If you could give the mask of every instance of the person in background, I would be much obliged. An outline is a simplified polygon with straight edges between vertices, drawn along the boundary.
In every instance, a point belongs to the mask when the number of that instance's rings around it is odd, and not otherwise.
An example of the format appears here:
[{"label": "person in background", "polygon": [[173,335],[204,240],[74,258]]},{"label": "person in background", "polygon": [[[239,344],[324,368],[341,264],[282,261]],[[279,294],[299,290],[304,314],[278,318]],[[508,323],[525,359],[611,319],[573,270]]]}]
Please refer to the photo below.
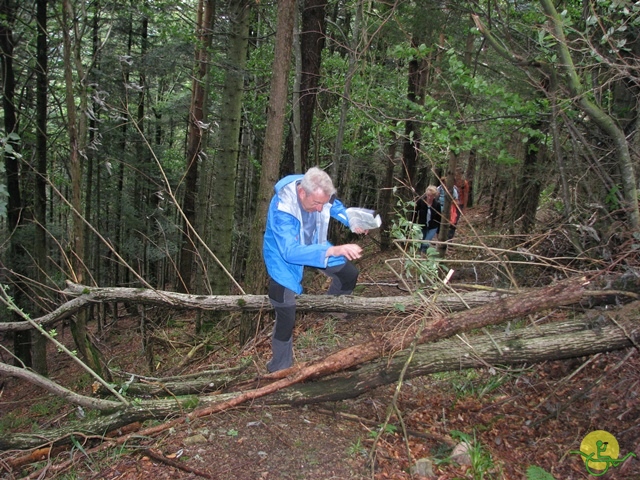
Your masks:
[{"label": "person in background", "polygon": [[454,181],[454,200],[452,201],[451,216],[452,219],[450,228],[448,234],[448,239],[451,240],[455,234],[459,220],[467,204],[470,189],[469,182],[464,177],[461,171],[457,169]]},{"label": "person in background", "polygon": [[441,205],[438,200],[438,192],[437,187],[431,185],[427,187],[424,195],[420,197],[416,203],[416,207],[414,215],[414,221],[422,226],[422,240],[426,241],[420,245],[420,252],[425,253],[429,245],[427,242],[433,239],[439,231],[441,215]]},{"label": "person in background", "polygon": [[[439,202],[443,209],[444,208],[445,202],[445,198],[447,193],[446,182],[446,177],[442,177],[440,181],[440,185],[436,188],[439,196]],[[459,192],[454,182],[452,196],[452,200],[457,201],[459,196]]]},{"label": "person in background", "polygon": [[[275,323],[272,335],[272,358],[267,365],[267,371],[274,372],[291,367],[293,363],[293,334],[296,312],[296,296],[304,291],[301,284],[305,266],[316,267],[332,280],[327,293],[331,295],[344,295],[351,294],[356,285],[359,272],[351,261],[360,258],[363,249],[357,244],[332,245],[327,239],[330,218],[335,218],[349,228],[349,222],[345,207],[336,197],[336,190],[329,175],[318,167],[312,167],[303,175],[289,175],[276,183],[274,195],[269,206],[263,242],[263,256],[269,277],[268,295],[275,312]],[[356,233],[368,233],[360,229],[354,229]]]},{"label": "person in background", "polygon": [[[447,239],[451,240],[455,234],[457,224],[459,217],[460,211],[458,207],[459,199],[459,190],[454,182],[451,198],[451,203],[449,213],[449,227]],[[446,193],[448,194],[446,187],[446,178],[442,176],[441,183],[437,188],[439,195],[439,200],[442,206],[442,210],[444,209]]]},{"label": "person in background", "polygon": [[457,170],[455,178],[455,187],[457,188],[459,196],[458,203],[459,210],[462,212],[467,206],[469,198],[470,190],[470,184],[463,174],[461,170]]}]

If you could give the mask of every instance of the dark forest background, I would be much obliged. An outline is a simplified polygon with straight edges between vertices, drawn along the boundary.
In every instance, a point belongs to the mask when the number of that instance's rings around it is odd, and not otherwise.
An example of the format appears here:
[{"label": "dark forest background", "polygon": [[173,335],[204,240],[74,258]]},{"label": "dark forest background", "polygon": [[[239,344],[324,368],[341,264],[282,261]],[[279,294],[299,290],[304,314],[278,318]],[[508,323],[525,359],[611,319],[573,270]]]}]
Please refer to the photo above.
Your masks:
[{"label": "dark forest background", "polygon": [[[538,231],[561,226],[570,240],[570,255],[593,257],[603,269],[625,267],[615,260],[620,250],[637,249],[639,224],[637,182],[639,133],[640,21],[638,4],[613,1],[409,1],[385,2],[305,0],[260,1],[232,0],[136,1],[0,0],[0,40],[4,170],[0,191],[3,322],[39,317],[58,307],[66,280],[92,286],[127,286],[203,294],[264,293],[264,270],[260,254],[266,208],[275,182],[284,175],[318,165],[331,173],[343,203],[375,209],[384,217],[378,247],[390,248],[415,200],[429,184],[453,186],[456,173],[467,178],[472,187],[469,205],[487,208],[486,221],[495,234],[523,240]],[[27,330],[14,333],[14,354],[25,365],[47,374],[44,336]],[[75,316],[72,328],[80,357],[99,373],[102,365],[86,331],[91,314],[84,312]],[[542,208],[557,213],[551,226],[535,214]]]}]

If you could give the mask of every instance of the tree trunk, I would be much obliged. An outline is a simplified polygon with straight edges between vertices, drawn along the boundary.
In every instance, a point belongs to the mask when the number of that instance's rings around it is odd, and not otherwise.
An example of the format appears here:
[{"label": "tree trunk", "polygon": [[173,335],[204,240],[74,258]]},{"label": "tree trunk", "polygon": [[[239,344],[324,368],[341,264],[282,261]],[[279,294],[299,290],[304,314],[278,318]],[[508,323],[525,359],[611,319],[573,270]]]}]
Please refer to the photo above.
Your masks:
[{"label": "tree trunk", "polygon": [[[147,142],[143,140],[148,129],[146,120],[147,114],[146,106],[149,90],[146,67],[149,47],[149,17],[143,13],[138,30],[140,42],[140,57],[142,61],[139,74],[139,84],[141,89],[138,94],[136,118],[135,117],[136,131],[141,140],[136,142],[135,147],[139,170],[141,174],[135,176],[134,198],[142,213],[142,224],[136,234],[140,239],[142,250],[142,263],[138,270],[141,276],[152,285],[157,285],[162,288],[157,281],[157,256],[149,253],[153,251],[158,228],[156,216],[156,210],[158,203],[157,186],[153,183],[155,163],[152,159],[152,154],[149,150]],[[149,8],[148,0],[144,0],[143,11]]]},{"label": "tree trunk", "polygon": [[294,26],[292,52],[294,61],[293,90],[291,96],[291,118],[287,138],[285,141],[283,156],[280,167],[280,171],[285,173],[292,172],[303,172],[302,162],[301,141],[300,133],[301,131],[301,87],[303,71],[302,63],[300,21],[302,7],[301,2],[297,2],[296,6],[297,10],[294,16]]},{"label": "tree trunk", "polygon": [[381,250],[388,250],[392,244],[392,235],[391,230],[394,211],[393,190],[395,165],[396,161],[397,137],[393,134],[388,149],[386,163],[385,176],[380,195],[380,209],[382,220],[382,224],[380,230],[380,246]]},{"label": "tree trunk", "polygon": [[[420,123],[415,117],[415,113],[408,112],[408,116],[405,122],[405,136],[403,146],[403,160],[404,164],[403,177],[405,181],[405,186],[413,189],[415,186],[418,163],[418,159],[421,145],[421,136]],[[426,83],[428,64],[426,60],[416,56],[409,61],[408,82],[408,90],[407,97],[409,101],[420,105],[424,105]],[[411,41],[411,47],[417,49],[421,42],[418,34]]]},{"label": "tree trunk", "polygon": [[[116,257],[115,252],[120,252],[124,250],[124,239],[129,237],[128,222],[124,221],[125,203],[125,167],[128,149],[129,125],[134,122],[124,121],[120,128],[119,155],[121,159],[118,163],[117,167],[115,201],[113,219],[113,231],[114,240],[112,249],[108,249],[107,254],[107,264],[110,271],[111,283],[116,286],[127,282],[121,275],[125,266],[120,263],[122,262],[114,261]],[[132,57],[133,33],[133,23],[130,16],[127,20],[126,30],[127,32],[127,46],[126,53],[128,57]],[[126,90],[130,84],[130,68],[123,68],[122,88]]]},{"label": "tree trunk", "polygon": [[363,1],[358,1],[356,7],[355,17],[348,55],[349,62],[342,93],[339,120],[334,147],[333,160],[331,171],[331,175],[336,183],[336,189],[340,192],[343,198],[347,198],[348,194],[344,188],[349,185],[350,174],[349,176],[350,165],[342,166],[342,160],[344,136],[347,125],[347,118],[349,107],[351,103],[351,85],[357,69],[357,56],[359,55],[358,48],[360,41],[360,32],[363,16]]},{"label": "tree trunk", "polygon": [[[318,88],[321,77],[320,73],[322,54],[325,44],[326,14],[327,0],[302,0],[299,40],[300,56],[300,90],[298,94],[299,102],[292,106],[299,112],[299,131],[291,129],[287,137],[280,174],[303,173],[314,164],[308,160],[315,107],[317,102]],[[296,169],[295,140],[296,134],[298,138],[300,154],[299,169]]]},{"label": "tree trunk", "polygon": [[[543,165],[545,160],[546,150],[542,146],[539,137],[533,136],[525,143],[525,150],[524,159],[518,183],[518,187],[515,191],[516,198],[511,222],[509,222],[512,226],[517,222],[521,226],[516,230],[522,233],[527,234],[531,232],[535,224],[535,220],[542,188],[542,179],[540,174],[543,170]],[[543,126],[540,124],[531,126],[534,129],[539,129]]]},{"label": "tree trunk", "polygon": [[[192,295],[166,291],[147,290],[136,288],[114,287],[96,288],[75,284],[68,282],[65,293],[72,296],[81,296],[87,302],[118,302],[152,304],[168,307],[226,311],[264,311],[272,308],[266,295]],[[337,296],[301,294],[297,299],[297,310],[304,311],[343,312],[355,314],[387,314],[395,311],[404,315],[417,310],[424,306],[424,300],[416,296],[365,297],[346,295]],[[435,305],[445,310],[460,310],[486,304],[488,302],[514,295],[513,293],[492,291],[475,291],[456,294],[439,294],[435,300]]]},{"label": "tree trunk", "polygon": [[[30,311],[25,294],[28,290],[20,278],[28,278],[25,268],[27,258],[22,239],[20,237],[24,216],[22,195],[20,185],[20,169],[19,154],[20,140],[17,133],[18,121],[18,110],[15,103],[15,91],[16,85],[13,65],[14,53],[14,40],[13,27],[16,20],[16,9],[17,4],[10,0],[1,0],[0,5],[0,14],[2,18],[0,25],[0,59],[2,67],[2,105],[4,121],[4,131],[6,146],[3,147],[4,164],[6,176],[6,188],[8,195],[6,208],[7,218],[7,228],[11,235],[9,241],[9,248],[4,260],[9,278],[3,279],[10,287],[9,293],[20,308]],[[32,367],[31,344],[31,332],[15,332],[13,340],[16,362]],[[15,321],[20,317],[15,313],[8,313]]]},{"label": "tree trunk", "polygon": [[[275,50],[266,127],[262,156],[262,167],[259,190],[256,200],[256,210],[250,237],[251,239],[247,264],[251,266],[247,271],[246,279],[247,291],[252,292],[264,292],[266,288],[266,271],[262,258],[262,234],[265,229],[267,210],[273,191],[278,176],[287,101],[288,79],[290,68],[294,19],[296,0],[282,0],[278,2]],[[254,316],[244,316],[242,320],[240,338],[241,344],[254,336],[256,329],[256,322]]]},{"label": "tree trunk", "polygon": [[198,164],[204,148],[204,141],[206,137],[206,97],[209,62],[209,51],[212,39],[212,28],[214,5],[214,0],[199,0],[197,13],[196,34],[198,41],[198,46],[195,53],[195,71],[192,84],[191,106],[189,112],[189,118],[184,191],[182,204],[183,228],[177,286],[178,291],[188,293],[193,289],[194,269],[196,258],[197,245],[194,233],[197,227],[196,222],[196,196],[198,184]]},{"label": "tree trunk", "polygon": [[[69,276],[79,282],[83,282],[86,274],[85,255],[84,220],[81,215],[83,186],[82,175],[83,170],[81,160],[86,155],[88,98],[86,73],[81,60],[82,40],[77,17],[69,0],[62,0],[62,26],[65,91],[68,137],[69,135],[69,161],[68,165],[71,189],[71,198],[66,201],[72,212],[72,233],[71,270]],[[88,314],[86,309],[77,312],[70,325],[77,349],[85,363],[101,377],[108,378],[109,369],[105,368],[102,355],[92,340],[87,329]],[[74,66],[76,77],[74,82]]]},{"label": "tree trunk", "polygon": [[[33,249],[34,260],[36,264],[37,296],[41,298],[47,298],[44,287],[47,283],[47,277],[49,272],[47,242],[46,195],[47,163],[47,125],[48,121],[47,108],[48,74],[47,9],[47,0],[37,0],[37,29],[36,78],[37,127],[36,136],[36,169],[34,181],[34,208],[35,230]],[[45,337],[36,333],[33,339],[33,362],[34,370],[44,376],[48,376],[47,354],[46,356],[47,341]],[[39,310],[38,315],[43,312]]]},{"label": "tree trunk", "polygon": [[[236,177],[238,163],[245,67],[246,63],[250,22],[251,2],[244,0],[236,0],[229,3],[231,28],[227,58],[227,67],[222,95],[222,118],[220,119],[219,146],[214,164],[212,180],[209,191],[200,192],[206,199],[211,198],[211,204],[207,206],[211,210],[208,220],[210,224],[207,229],[211,233],[207,241],[217,259],[216,264],[208,258],[204,263],[209,265],[206,278],[211,287],[210,292],[214,294],[229,294],[231,283],[228,272],[231,268],[231,256],[234,240],[234,233]],[[208,290],[198,290],[203,293]]]},{"label": "tree trunk", "polygon": [[465,176],[469,184],[469,190],[468,195],[467,208],[470,208],[474,206],[474,187],[476,182],[475,179],[477,159],[477,154],[475,148],[469,151],[468,157],[468,161]]},{"label": "tree trunk", "polygon": [[[455,371],[468,368],[481,368],[493,365],[518,365],[580,357],[602,352],[631,347],[640,340],[640,332],[636,319],[640,311],[640,306],[637,302],[606,318],[599,312],[588,312],[579,319],[539,326],[531,326],[508,333],[500,332],[463,338],[453,338],[418,346],[413,354],[403,378],[408,379],[445,371]],[[341,375],[283,389],[265,398],[264,402],[270,404],[306,404],[342,400],[359,396],[374,388],[397,381],[410,353],[408,349],[397,353],[391,358],[383,358],[367,364],[356,370],[350,370],[348,375]]]},{"label": "tree trunk", "polygon": [[[640,331],[636,320],[640,314],[640,302],[633,302],[616,311],[610,310],[605,317],[600,310],[588,312],[579,319],[544,325],[535,325],[509,332],[499,331],[462,338],[454,338],[417,346],[403,379],[427,375],[432,373],[493,365],[515,365],[585,356],[600,352],[630,347],[639,343]],[[150,385],[147,393],[173,395],[170,399],[143,400],[135,405],[121,408],[116,412],[71,426],[37,434],[0,434],[0,449],[30,448],[65,437],[75,431],[102,433],[110,429],[115,430],[127,424],[191,411],[190,417],[209,410],[216,410],[216,405],[232,403],[247,393],[241,391],[209,396],[178,397],[176,391],[169,389],[170,382],[159,380],[158,385]],[[397,381],[404,366],[410,356],[410,349],[393,353],[391,358],[384,356],[355,370],[351,369],[345,374],[302,384],[290,383],[264,397],[261,403],[298,405],[340,400],[356,397],[374,388]],[[562,303],[568,299],[556,288],[553,301],[545,302],[545,307],[550,307],[558,301]],[[268,382],[269,376],[243,385],[244,390]],[[470,324],[485,323],[476,318],[483,312],[467,311],[473,319]],[[326,359],[306,367],[310,370],[325,363]],[[343,351],[330,356],[335,358],[344,357]],[[93,399],[88,397],[85,402],[106,402]],[[195,394],[203,387],[195,384]],[[78,397],[67,397],[72,401],[78,401]],[[184,386],[196,380],[191,378]]]},{"label": "tree trunk", "polygon": [[[248,312],[267,311],[272,308],[266,295],[218,296],[191,295],[172,292],[131,288],[95,288],[69,283],[65,292],[68,296],[77,296],[48,314],[33,320],[42,326],[50,326],[75,314],[80,310],[95,302],[120,302],[135,304],[157,305],[180,309],[193,309]],[[385,315],[395,312],[403,316],[423,310],[427,304],[444,311],[454,312],[487,305],[495,305],[504,300],[538,295],[539,288],[535,290],[522,290],[518,293],[503,291],[480,291],[443,295],[437,295],[433,303],[429,303],[421,296],[364,297],[352,296],[304,295],[298,297],[297,308],[302,311],[345,312],[356,314]],[[584,308],[591,308],[596,305],[607,305],[620,303],[630,298],[636,298],[640,292],[640,280],[634,275],[609,275],[593,280],[576,301]],[[29,330],[33,327],[27,322],[0,322],[0,332]],[[579,278],[564,282],[580,282]]]}]

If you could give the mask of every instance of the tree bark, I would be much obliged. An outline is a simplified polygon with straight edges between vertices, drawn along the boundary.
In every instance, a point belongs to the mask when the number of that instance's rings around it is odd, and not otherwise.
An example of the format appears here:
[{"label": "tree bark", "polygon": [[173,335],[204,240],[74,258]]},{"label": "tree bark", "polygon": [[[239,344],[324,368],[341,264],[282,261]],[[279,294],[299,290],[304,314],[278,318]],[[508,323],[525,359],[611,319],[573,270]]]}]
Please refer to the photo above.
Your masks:
[{"label": "tree bark", "polygon": [[[165,291],[118,287],[106,288],[93,288],[68,282],[66,292],[70,296],[76,296],[50,313],[33,320],[44,327],[67,318],[94,302],[123,302],[165,306],[174,308],[248,312],[269,311],[272,307],[266,295],[212,296],[185,294]],[[427,303],[427,299],[415,296],[365,297],[317,295],[302,295],[298,297],[297,308],[302,311],[345,312],[355,314],[389,314],[395,312],[403,316],[423,310]],[[640,288],[640,280],[635,274],[608,276],[593,280],[589,285],[590,289],[585,288],[575,301],[585,308],[590,308],[596,305],[615,304],[626,301],[630,298],[639,298]],[[522,291],[519,293],[503,291],[479,291],[435,296],[432,305],[444,311],[454,312],[489,304],[489,309],[497,302],[512,297],[528,299],[528,295],[537,296],[537,290]],[[29,330],[33,327],[27,322],[0,322],[0,332]],[[568,281],[579,282],[580,280],[573,279]]]},{"label": "tree bark", "polygon": [[[415,188],[416,175],[421,144],[421,137],[420,122],[416,119],[416,115],[412,112],[408,112],[405,122],[405,137],[403,143],[403,160],[404,164],[403,177],[405,181],[405,185],[411,188]],[[408,62],[408,88],[407,98],[409,102],[413,102],[420,106],[424,105],[426,83],[428,64],[426,60],[416,56]],[[416,34],[411,40],[411,47],[417,49],[421,42],[420,34]]]},{"label": "tree bark", "polygon": [[[640,302],[633,302],[616,311],[590,311],[578,319],[544,325],[534,325],[509,332],[501,331],[468,337],[453,338],[417,346],[404,377],[407,379],[439,372],[496,365],[502,366],[579,357],[605,351],[637,346],[640,336],[640,326],[637,321],[640,311]],[[234,403],[249,393],[257,390],[232,392],[209,396],[175,396],[175,392],[165,392],[174,395],[171,399],[164,399],[138,402],[108,415],[56,430],[37,434],[6,434],[0,436],[0,449],[36,447],[47,441],[51,442],[69,435],[75,431],[102,432],[119,428],[130,423],[174,415],[184,415],[185,411],[190,411],[189,416],[203,416],[202,412],[219,411],[219,405]],[[363,365],[358,369],[349,371],[347,375],[333,377],[303,384],[290,384],[281,389],[276,389],[261,401],[265,404],[309,404],[354,398],[374,388],[396,382],[411,352],[404,350],[393,354],[392,358],[384,357]],[[268,382],[270,375],[243,385],[245,389]],[[325,363],[326,359],[303,368],[312,369],[316,366]],[[482,312],[466,312],[476,318]],[[344,350],[331,356],[342,357]]]},{"label": "tree bark", "polygon": [[[442,341],[418,346],[404,375],[404,380],[440,372],[498,365],[502,366],[526,364],[579,357],[635,346],[640,340],[640,326],[636,320],[640,312],[640,303],[636,302],[606,316],[599,312],[588,312],[579,319],[539,326],[531,326],[513,331],[447,339]],[[364,365],[356,371],[350,370],[348,375],[337,376],[280,390],[264,399],[266,404],[307,404],[342,400],[356,397],[374,388],[396,382],[409,356],[409,349],[397,353],[390,359],[386,357]]]},{"label": "tree bark", "polygon": [[75,393],[46,378],[29,370],[22,368],[14,367],[0,362],[0,376],[9,376],[21,378],[40,387],[53,394],[66,400],[71,403],[84,407],[100,410],[113,410],[122,405],[122,403],[113,401],[93,398]]},{"label": "tree bark", "polygon": [[261,252],[262,242],[262,233],[265,227],[268,205],[273,193],[273,188],[278,178],[287,101],[288,77],[291,65],[291,57],[296,0],[282,0],[278,2],[275,47],[267,120],[263,149],[261,160],[262,169],[251,238],[252,239],[247,264],[252,266],[247,272],[247,287],[249,292],[264,291],[266,287],[266,271],[263,264]]},{"label": "tree bark", "polygon": [[[241,365],[234,368],[219,370],[197,372],[193,374],[164,378],[146,377],[132,374],[122,385],[126,387],[126,394],[132,397],[157,397],[178,396],[199,394],[223,390],[230,385],[255,379],[255,373],[249,370],[248,365]],[[106,393],[106,389],[102,388],[97,393]]]},{"label": "tree bark", "polygon": [[[228,311],[247,311],[272,310],[267,295],[192,295],[173,292],[122,287],[89,287],[68,282],[65,293],[72,296],[81,296],[89,302],[125,302],[140,303],[187,308]],[[297,297],[297,310],[304,311],[346,312],[356,314],[386,314],[395,310],[404,314],[415,311],[424,304],[424,299],[414,296],[399,296],[377,297],[314,295],[303,294]],[[475,291],[456,294],[440,294],[435,299],[435,304],[442,309],[458,310],[478,306],[502,298],[514,295],[516,292],[509,292],[504,291]]]},{"label": "tree bark", "polygon": [[[49,270],[47,245],[46,190],[47,166],[47,136],[48,114],[47,104],[48,80],[47,0],[38,0],[36,4],[37,8],[37,26],[36,81],[36,101],[37,107],[36,154],[33,203],[34,209],[35,231],[33,245],[33,256],[36,264],[37,296],[41,298],[46,298],[45,287]],[[48,376],[48,369],[46,351],[47,340],[43,335],[35,334],[33,340],[33,368],[42,375]],[[38,314],[42,313],[41,309]]]},{"label": "tree bark", "polygon": [[[203,203],[208,203],[203,210],[208,234],[204,237],[217,259],[217,263],[209,259],[203,260],[204,265],[209,264],[208,271],[203,274],[206,285],[198,288],[198,292],[209,291],[214,294],[229,294],[231,286],[230,275],[234,235],[237,166],[239,155],[245,69],[247,55],[251,13],[251,2],[244,0],[235,0],[228,3],[231,28],[229,36],[225,77],[222,93],[222,115],[220,121],[219,146],[213,166],[213,174],[206,189],[201,194]],[[201,184],[206,185],[204,178]]]},{"label": "tree bark", "polygon": [[[16,87],[15,72],[13,68],[15,39],[13,31],[16,20],[17,3],[7,0],[1,0],[0,5],[0,14],[2,18],[0,25],[0,65],[2,69],[2,103],[3,123],[6,146],[3,146],[4,166],[6,177],[6,191],[8,195],[6,207],[7,229],[12,233],[8,241],[9,248],[3,259],[7,270],[2,281],[10,284],[10,293],[19,307],[30,311],[30,301],[23,292],[29,291],[21,278],[28,278],[26,270],[27,256],[20,234],[24,220],[24,208],[20,180],[20,164],[19,159],[20,143],[18,133],[18,109],[15,102],[15,91]],[[26,331],[14,333],[13,343],[16,365],[20,363],[32,367],[31,345],[31,333]],[[8,315],[15,319],[20,317],[15,312]]]},{"label": "tree bark", "polygon": [[[71,316],[94,302],[122,302],[164,306],[176,308],[221,311],[241,311],[245,312],[270,311],[272,307],[266,295],[214,296],[184,294],[171,292],[119,287],[105,288],[92,288],[70,283],[66,293],[77,297],[70,300],[52,312],[34,320],[41,325],[52,325]],[[315,295],[301,295],[297,301],[297,310],[304,311],[344,312],[355,314],[385,315],[395,311],[399,314],[405,315],[420,309],[424,301],[412,296],[366,297]],[[513,294],[510,293],[482,291],[455,295],[442,295],[437,298],[435,304],[441,308],[455,311],[481,305]],[[24,331],[32,328],[26,321],[0,323],[0,331]]]},{"label": "tree bark", "polygon": [[[322,54],[325,44],[326,17],[327,0],[305,0],[301,2],[301,19],[299,31],[300,71],[299,92],[294,92],[299,101],[293,104],[293,110],[299,115],[298,130],[291,128],[287,137],[280,172],[285,175],[296,172],[303,173],[316,162],[309,160],[309,150],[311,141],[313,121],[319,90]],[[296,158],[296,139],[298,144],[299,158]]]},{"label": "tree bark", "polygon": [[[344,138],[347,125],[347,118],[352,101],[351,97],[352,91],[351,91],[353,79],[357,71],[358,46],[360,42],[360,29],[362,28],[363,10],[363,2],[357,2],[355,10],[355,16],[350,46],[348,53],[348,61],[349,65],[344,82],[340,110],[340,114],[334,146],[333,160],[331,168],[331,175],[336,184],[336,188],[341,194],[342,198],[348,198],[349,175],[350,165],[342,166],[343,148]],[[351,163],[349,159],[347,163]]]},{"label": "tree bark", "polygon": [[[65,200],[72,212],[72,246],[69,277],[79,282],[83,282],[86,274],[85,255],[85,242],[84,219],[81,213],[83,209],[83,171],[81,159],[86,155],[86,145],[88,133],[88,90],[86,77],[87,72],[81,60],[82,34],[79,25],[80,19],[69,0],[62,0],[62,25],[65,95],[68,133],[69,139],[69,159],[68,166],[71,195],[70,200]],[[80,310],[72,320],[70,327],[77,348],[85,363],[100,376],[108,379],[109,370],[105,366],[102,355],[90,337],[87,327],[88,316],[85,311]]]},{"label": "tree bark", "polygon": [[393,225],[392,220],[394,213],[393,190],[395,165],[396,161],[397,137],[393,133],[390,141],[387,154],[384,180],[380,194],[380,200],[379,207],[382,219],[382,223],[380,231],[380,248],[382,251],[387,250],[392,246],[392,237],[391,230]]},{"label": "tree bark", "polygon": [[182,211],[184,223],[180,255],[179,274],[177,289],[182,292],[189,292],[193,288],[194,268],[197,246],[195,231],[197,225],[196,208],[196,195],[198,183],[198,163],[205,147],[206,133],[206,97],[210,50],[212,39],[212,26],[214,15],[214,0],[200,0],[198,3],[196,33],[198,40],[198,46],[195,53],[195,73],[193,78],[191,104],[189,112],[188,138],[184,192],[182,204]]}]

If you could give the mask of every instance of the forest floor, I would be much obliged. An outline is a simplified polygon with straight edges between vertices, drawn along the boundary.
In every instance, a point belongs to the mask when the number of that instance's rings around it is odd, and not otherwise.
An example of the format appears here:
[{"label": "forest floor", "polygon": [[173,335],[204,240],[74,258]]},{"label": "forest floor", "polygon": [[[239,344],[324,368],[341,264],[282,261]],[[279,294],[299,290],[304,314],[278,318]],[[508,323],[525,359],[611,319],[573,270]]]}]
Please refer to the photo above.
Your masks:
[{"label": "forest floor", "polygon": [[[309,479],[408,479],[412,478],[457,479],[592,479],[578,451],[585,436],[596,429],[609,432],[619,443],[619,458],[630,456],[624,463],[612,464],[601,479],[640,479],[640,353],[633,348],[586,357],[514,367],[489,366],[485,368],[435,374],[377,388],[354,399],[296,407],[266,405],[256,402],[179,425],[153,436],[132,437],[126,445],[95,452],[91,450],[100,440],[78,434],[72,447],[56,452],[47,460],[13,469],[7,465],[26,452],[10,451],[0,453],[0,478],[121,479],[195,479],[202,478],[252,480]],[[183,359],[194,343],[192,321],[183,311],[157,330],[153,374],[142,351],[137,319],[125,315],[95,334],[107,358],[120,370],[158,377],[228,366],[250,356],[256,377],[264,374],[269,355],[269,325],[265,325],[255,342],[241,350],[230,339],[218,338],[214,347],[185,363]],[[393,329],[401,319],[393,316],[350,315],[346,320],[325,313],[300,313],[295,334],[296,362],[320,359],[330,352],[365,341],[372,330]],[[4,379],[0,395],[0,433],[56,428],[77,415],[76,408],[15,377]],[[398,253],[379,254],[374,239],[364,239],[365,255],[358,263],[361,273],[357,294],[365,296],[408,295],[403,286],[384,263]],[[91,395],[91,382],[67,356],[52,350],[50,378],[80,393]],[[410,469],[418,459],[429,459],[432,464],[432,477],[411,476]],[[311,273],[305,280],[306,293],[321,293],[326,287],[323,277]],[[452,458],[452,442],[467,440],[471,466],[460,457]],[[470,229],[463,221],[455,239],[462,244],[470,240]],[[62,327],[57,339],[71,346],[71,333]],[[453,258],[468,255],[462,247],[454,247],[448,254]],[[482,211],[469,211],[468,219],[482,223]],[[563,311],[545,312],[550,319],[563,317]],[[528,470],[532,466],[546,470],[551,476]],[[0,360],[10,363],[5,350]]]}]

